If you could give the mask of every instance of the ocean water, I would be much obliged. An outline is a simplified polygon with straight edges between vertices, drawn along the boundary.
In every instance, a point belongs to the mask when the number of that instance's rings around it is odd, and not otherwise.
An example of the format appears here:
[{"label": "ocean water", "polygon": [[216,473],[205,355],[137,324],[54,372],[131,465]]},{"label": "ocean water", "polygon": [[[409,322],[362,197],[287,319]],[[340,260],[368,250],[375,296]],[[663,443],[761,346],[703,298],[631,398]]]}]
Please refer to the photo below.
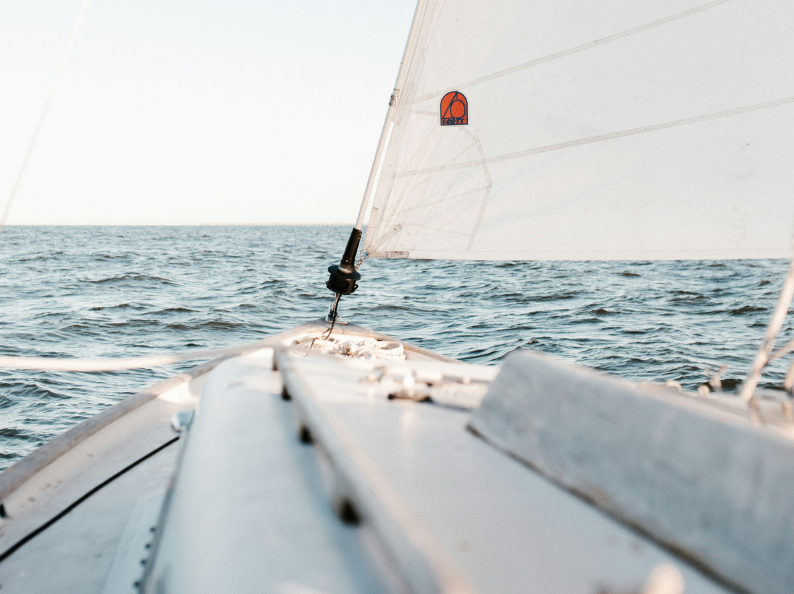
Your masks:
[{"label": "ocean water", "polygon": [[[466,361],[495,365],[513,349],[529,348],[632,380],[676,380],[692,390],[704,381],[706,369],[727,365],[726,390],[734,390],[752,360],[776,300],[788,263],[782,260],[706,262],[483,262],[368,260],[360,270],[364,278],[356,295],[342,299],[340,312],[345,319]],[[338,261],[350,230],[345,227],[8,227],[0,237],[0,355],[71,357],[119,357],[228,346],[255,341],[326,314],[332,295],[324,286],[327,266]],[[0,376],[0,469],[8,465],[66,429],[148,385],[197,362],[150,370],[92,373],[1,371]],[[775,364],[761,385],[779,386],[786,363]],[[790,322],[784,329],[786,339],[793,334]]]}]

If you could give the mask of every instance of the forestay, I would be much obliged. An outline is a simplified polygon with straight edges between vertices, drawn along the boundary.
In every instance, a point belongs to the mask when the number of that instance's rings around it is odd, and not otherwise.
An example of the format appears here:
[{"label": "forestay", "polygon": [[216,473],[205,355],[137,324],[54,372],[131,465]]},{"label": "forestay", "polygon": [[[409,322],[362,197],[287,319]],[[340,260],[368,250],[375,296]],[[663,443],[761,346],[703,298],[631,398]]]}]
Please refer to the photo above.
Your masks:
[{"label": "forestay", "polygon": [[[364,247],[370,256],[457,259],[700,259],[788,257],[790,251],[794,201],[794,39],[788,28],[794,20],[794,2],[741,0],[642,2],[634,0],[422,0],[415,20],[416,38],[403,60],[406,72],[394,114],[390,141],[382,164]],[[441,98],[454,90],[466,97],[450,110]]]}]

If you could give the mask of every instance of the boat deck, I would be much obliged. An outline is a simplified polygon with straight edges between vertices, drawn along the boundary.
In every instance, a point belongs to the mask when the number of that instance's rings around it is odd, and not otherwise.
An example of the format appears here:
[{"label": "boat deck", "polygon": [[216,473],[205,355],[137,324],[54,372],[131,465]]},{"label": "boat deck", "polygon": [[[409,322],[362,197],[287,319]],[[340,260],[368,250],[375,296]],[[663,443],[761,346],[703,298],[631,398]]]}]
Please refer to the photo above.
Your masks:
[{"label": "boat deck", "polygon": [[[95,593],[256,591],[295,594],[414,591],[511,593],[542,592],[621,593],[641,591],[653,569],[666,562],[681,570],[688,594],[729,591],[670,553],[488,444],[466,429],[478,396],[467,387],[488,382],[495,370],[457,363],[408,346],[406,363],[384,364],[286,352],[280,348],[296,336],[324,328],[316,323],[267,340],[237,357],[205,366],[169,385],[85,437],[62,442],[60,452],[44,452],[33,467],[0,476],[0,493],[8,517],[2,520],[0,586],[4,592],[66,592]],[[407,369],[416,377],[443,377],[466,387],[422,401],[399,376]],[[202,401],[188,431],[178,434],[169,425],[174,411],[197,407],[199,393]],[[349,325],[340,332],[366,336],[369,332]]]}]

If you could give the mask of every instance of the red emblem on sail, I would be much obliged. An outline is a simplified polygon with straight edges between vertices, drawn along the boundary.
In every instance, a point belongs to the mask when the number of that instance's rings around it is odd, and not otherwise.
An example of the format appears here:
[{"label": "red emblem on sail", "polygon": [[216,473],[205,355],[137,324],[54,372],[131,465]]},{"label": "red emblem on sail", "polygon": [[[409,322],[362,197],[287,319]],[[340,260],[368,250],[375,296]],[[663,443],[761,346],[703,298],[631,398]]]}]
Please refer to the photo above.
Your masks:
[{"label": "red emblem on sail", "polygon": [[440,126],[455,125],[468,125],[468,107],[467,100],[463,94],[457,91],[453,91],[444,95],[441,101],[440,108]]}]

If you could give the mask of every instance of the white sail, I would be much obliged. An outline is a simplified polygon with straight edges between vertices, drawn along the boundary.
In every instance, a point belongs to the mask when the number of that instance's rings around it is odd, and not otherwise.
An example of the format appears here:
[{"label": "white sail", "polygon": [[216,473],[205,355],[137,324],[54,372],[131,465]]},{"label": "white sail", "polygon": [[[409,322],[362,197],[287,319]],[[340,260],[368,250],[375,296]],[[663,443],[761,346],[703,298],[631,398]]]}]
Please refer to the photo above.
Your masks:
[{"label": "white sail", "polygon": [[[390,142],[384,156],[364,247],[370,256],[457,259],[687,259],[788,257],[790,251],[794,204],[794,60],[794,4],[788,0],[669,0],[661,3],[630,0],[425,0],[417,17],[416,41],[407,51]],[[442,97],[457,90],[468,103],[467,122],[441,119]],[[461,101],[453,110],[463,114]]]}]

